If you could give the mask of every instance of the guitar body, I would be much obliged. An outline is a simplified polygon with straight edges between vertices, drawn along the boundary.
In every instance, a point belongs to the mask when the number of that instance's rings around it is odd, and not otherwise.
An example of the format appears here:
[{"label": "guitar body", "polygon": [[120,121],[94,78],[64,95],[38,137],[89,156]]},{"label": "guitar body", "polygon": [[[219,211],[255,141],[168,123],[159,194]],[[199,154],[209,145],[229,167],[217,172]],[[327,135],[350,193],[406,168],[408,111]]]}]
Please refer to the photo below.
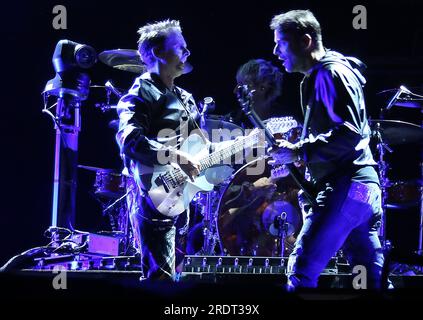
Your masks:
[{"label": "guitar body", "polygon": [[[213,190],[214,185],[208,182],[203,172],[201,172],[199,176],[195,178],[193,182],[181,170],[181,174],[184,175],[185,181],[175,187],[169,184],[165,185],[160,177],[167,172],[174,171],[176,167],[169,165],[164,165],[162,166],[154,166],[154,171],[151,180],[151,187],[148,194],[157,210],[165,216],[173,217],[182,213],[189,205],[189,204],[197,193],[201,191],[209,191]],[[182,144],[180,150],[189,154],[196,160],[202,159],[209,154],[208,145],[199,135],[193,134],[188,137]]]}]

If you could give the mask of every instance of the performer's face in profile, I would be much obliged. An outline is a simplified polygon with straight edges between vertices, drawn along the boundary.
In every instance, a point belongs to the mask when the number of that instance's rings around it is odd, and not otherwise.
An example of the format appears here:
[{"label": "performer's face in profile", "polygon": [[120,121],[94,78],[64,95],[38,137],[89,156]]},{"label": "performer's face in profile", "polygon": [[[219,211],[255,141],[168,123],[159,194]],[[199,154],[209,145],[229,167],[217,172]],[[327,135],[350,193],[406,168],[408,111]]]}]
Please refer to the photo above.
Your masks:
[{"label": "performer's face in profile", "polygon": [[295,72],[305,72],[304,68],[305,60],[304,61],[305,51],[301,46],[300,39],[295,35],[289,32],[283,32],[276,30],[274,32],[274,38],[275,46],[273,52],[279,59],[283,61],[282,63],[286,71],[290,73]]},{"label": "performer's face in profile", "polygon": [[162,49],[159,52],[158,56],[163,67],[167,72],[170,76],[176,77],[180,76],[184,70],[184,65],[187,59],[191,52],[187,49],[187,45],[185,40],[181,33],[177,32],[172,32],[166,39]]}]

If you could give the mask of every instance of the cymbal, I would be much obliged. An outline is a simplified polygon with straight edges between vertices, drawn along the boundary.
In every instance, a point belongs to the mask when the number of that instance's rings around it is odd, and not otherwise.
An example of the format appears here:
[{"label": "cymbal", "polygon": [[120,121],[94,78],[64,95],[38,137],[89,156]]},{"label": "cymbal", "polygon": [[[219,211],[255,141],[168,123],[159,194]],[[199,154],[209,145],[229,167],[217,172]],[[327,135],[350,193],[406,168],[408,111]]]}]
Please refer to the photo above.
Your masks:
[{"label": "cymbal", "polygon": [[[106,90],[110,89],[110,87],[103,85],[90,85],[90,88],[99,89],[106,89]],[[121,90],[123,91],[125,89],[120,88],[116,88],[114,89]]]},{"label": "cymbal", "polygon": [[[391,94],[393,94],[397,92],[398,90],[398,88],[389,88],[391,89],[387,89],[377,92],[376,95]],[[408,89],[411,91],[421,93],[423,93],[422,90],[423,88],[421,87],[409,87]]]},{"label": "cymbal", "polygon": [[[142,60],[140,55],[137,50],[129,49],[114,49],[112,50],[108,50],[101,52],[98,56],[100,61],[109,66],[119,70],[126,71],[133,73],[140,74],[144,73],[146,71],[146,67]],[[191,64],[185,61],[183,74],[187,74],[193,70],[193,68]]]},{"label": "cymbal", "polygon": [[389,145],[397,145],[415,143],[421,144],[423,141],[423,128],[415,124],[396,120],[384,120],[374,119],[369,121],[372,130],[376,130],[379,124],[382,137],[385,143]]},{"label": "cymbal", "polygon": [[113,50],[107,50],[100,53],[98,57],[100,61],[109,66],[119,70],[132,72],[140,74],[146,71],[145,65],[142,61],[139,53],[137,50],[129,49],[115,49]]},{"label": "cymbal", "polygon": [[412,108],[421,109],[423,106],[423,100],[421,99],[415,99],[411,100],[405,99],[398,99],[394,104],[394,106],[402,107],[407,108]]},{"label": "cymbal", "polygon": [[81,165],[78,165],[78,168],[84,169],[90,171],[98,172],[99,171],[104,172],[108,172],[112,173],[117,171],[116,170],[110,169],[106,169],[97,167]]}]

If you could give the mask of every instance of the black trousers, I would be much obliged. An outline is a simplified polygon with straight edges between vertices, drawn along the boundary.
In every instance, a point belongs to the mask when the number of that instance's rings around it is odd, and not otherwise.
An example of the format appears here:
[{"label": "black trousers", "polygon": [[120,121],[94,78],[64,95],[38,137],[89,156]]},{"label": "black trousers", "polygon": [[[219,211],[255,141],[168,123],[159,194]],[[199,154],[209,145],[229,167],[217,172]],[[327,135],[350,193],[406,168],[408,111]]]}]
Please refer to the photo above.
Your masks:
[{"label": "black trousers", "polygon": [[151,279],[172,279],[175,273],[175,250],[176,218],[170,218],[163,215],[155,209],[148,199],[144,197],[139,197],[140,205],[136,212],[131,212],[131,219],[133,227],[140,236],[141,261],[143,277]]}]

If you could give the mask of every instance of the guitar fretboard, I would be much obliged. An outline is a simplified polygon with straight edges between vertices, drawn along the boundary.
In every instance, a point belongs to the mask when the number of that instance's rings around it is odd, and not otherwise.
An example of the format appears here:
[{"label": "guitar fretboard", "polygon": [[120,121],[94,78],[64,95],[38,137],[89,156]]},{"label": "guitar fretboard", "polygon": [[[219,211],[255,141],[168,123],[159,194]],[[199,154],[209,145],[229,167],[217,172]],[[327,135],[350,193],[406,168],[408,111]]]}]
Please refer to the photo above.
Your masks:
[{"label": "guitar fretboard", "polygon": [[200,171],[204,170],[213,166],[220,163],[226,159],[230,158],[233,155],[241,151],[246,148],[250,147],[258,142],[260,132],[259,132],[250,135],[245,138],[237,140],[233,144],[221,149],[221,150],[212,153],[200,160]]}]

